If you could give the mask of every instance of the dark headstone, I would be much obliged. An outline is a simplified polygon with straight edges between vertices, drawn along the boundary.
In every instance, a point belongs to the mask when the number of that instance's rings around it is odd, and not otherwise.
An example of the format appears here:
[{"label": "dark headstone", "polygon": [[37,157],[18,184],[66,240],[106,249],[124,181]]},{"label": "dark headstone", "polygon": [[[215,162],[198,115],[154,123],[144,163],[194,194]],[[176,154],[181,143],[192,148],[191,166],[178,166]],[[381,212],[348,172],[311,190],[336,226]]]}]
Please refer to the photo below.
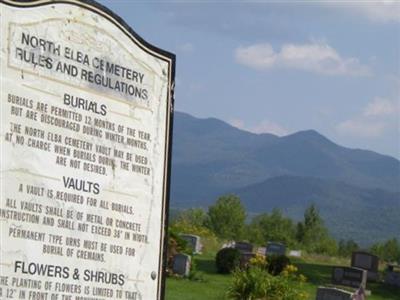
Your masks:
[{"label": "dark headstone", "polygon": [[352,298],[352,293],[342,290],[335,288],[318,287],[316,300],[351,300]]},{"label": "dark headstone", "polygon": [[352,267],[359,268],[368,271],[367,278],[368,280],[373,281],[377,281],[378,279],[379,258],[375,255],[371,254],[367,252],[359,251],[357,251],[352,253],[352,257],[351,264]]},{"label": "dark headstone", "polygon": [[275,242],[268,242],[266,248],[266,255],[285,255],[286,251],[286,247],[284,244]]},{"label": "dark headstone", "polygon": [[256,255],[256,254],[249,252],[243,252],[241,253],[240,262],[240,266],[241,268],[245,268],[249,265],[250,259],[254,258]]},{"label": "dark headstone", "polygon": [[388,267],[385,278],[385,283],[389,285],[400,287],[400,265],[388,265]]},{"label": "dark headstone", "polygon": [[252,253],[253,251],[253,245],[249,243],[245,242],[236,242],[235,244],[235,248],[239,250],[240,252],[245,253]]},{"label": "dark headstone", "polygon": [[194,254],[198,254],[201,253],[202,247],[200,237],[196,235],[186,234],[180,234],[180,237],[186,241],[193,252]]},{"label": "dark headstone", "polygon": [[173,259],[173,273],[183,276],[189,276],[190,270],[191,261],[191,257],[189,255],[181,254],[176,254]]},{"label": "dark headstone", "polygon": [[332,274],[332,283],[336,285],[340,285],[345,286],[356,288],[362,287],[365,291],[366,287],[367,277],[367,272],[368,271],[357,268],[349,267],[343,267],[339,266],[341,267],[333,267]]}]

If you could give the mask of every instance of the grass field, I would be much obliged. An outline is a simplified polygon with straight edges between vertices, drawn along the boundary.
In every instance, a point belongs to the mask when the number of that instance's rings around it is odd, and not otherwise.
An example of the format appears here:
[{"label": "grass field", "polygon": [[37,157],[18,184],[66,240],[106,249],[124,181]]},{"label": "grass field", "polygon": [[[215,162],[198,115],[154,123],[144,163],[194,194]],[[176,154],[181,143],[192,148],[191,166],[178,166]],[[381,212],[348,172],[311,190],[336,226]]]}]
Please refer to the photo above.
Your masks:
[{"label": "grass field", "polygon": [[[222,300],[227,299],[226,295],[227,289],[231,280],[231,275],[221,275],[216,273],[213,255],[202,255],[195,257],[195,262],[198,270],[201,274],[202,280],[198,281],[185,279],[171,278],[167,278],[166,295],[166,300]],[[308,292],[310,296],[309,300],[314,300],[316,292],[318,286],[329,284],[331,273],[331,265],[348,265],[347,260],[327,260],[307,258],[305,259],[292,260],[293,264],[297,265],[301,273],[308,277],[308,282],[303,286],[304,290]],[[371,300],[400,300],[400,288],[392,288],[379,283],[367,283],[367,289],[373,293],[366,299]]]}]

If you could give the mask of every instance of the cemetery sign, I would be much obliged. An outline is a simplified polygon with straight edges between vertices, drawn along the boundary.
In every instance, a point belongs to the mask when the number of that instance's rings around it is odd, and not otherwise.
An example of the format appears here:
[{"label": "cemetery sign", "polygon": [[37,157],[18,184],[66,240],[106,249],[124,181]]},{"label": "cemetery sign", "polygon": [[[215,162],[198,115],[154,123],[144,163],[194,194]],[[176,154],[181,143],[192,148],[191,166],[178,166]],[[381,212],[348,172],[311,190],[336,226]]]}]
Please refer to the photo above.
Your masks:
[{"label": "cemetery sign", "polygon": [[1,21],[0,44],[1,149],[0,260],[0,298],[31,299],[111,299],[149,300],[163,299],[167,213],[168,208],[175,56],[145,42],[122,20],[106,8],[90,0],[0,0],[0,17]]}]

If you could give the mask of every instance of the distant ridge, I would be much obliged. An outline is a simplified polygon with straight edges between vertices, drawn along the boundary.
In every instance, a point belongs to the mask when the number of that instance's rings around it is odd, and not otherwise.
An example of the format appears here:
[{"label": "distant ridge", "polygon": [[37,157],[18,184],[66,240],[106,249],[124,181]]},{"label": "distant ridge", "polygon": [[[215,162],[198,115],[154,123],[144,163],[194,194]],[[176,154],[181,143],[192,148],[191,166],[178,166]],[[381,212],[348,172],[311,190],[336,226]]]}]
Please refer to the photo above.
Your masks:
[{"label": "distant ridge", "polygon": [[317,205],[328,227],[337,239],[352,239],[358,241],[361,245],[384,240],[389,237],[396,237],[400,240],[400,193],[390,192],[380,189],[370,189],[355,187],[346,183],[307,177],[279,176],[267,180],[263,182],[233,191],[233,193],[238,194],[249,212],[269,211],[276,207],[281,208],[283,212],[296,220],[301,220],[305,207],[313,203]]}]

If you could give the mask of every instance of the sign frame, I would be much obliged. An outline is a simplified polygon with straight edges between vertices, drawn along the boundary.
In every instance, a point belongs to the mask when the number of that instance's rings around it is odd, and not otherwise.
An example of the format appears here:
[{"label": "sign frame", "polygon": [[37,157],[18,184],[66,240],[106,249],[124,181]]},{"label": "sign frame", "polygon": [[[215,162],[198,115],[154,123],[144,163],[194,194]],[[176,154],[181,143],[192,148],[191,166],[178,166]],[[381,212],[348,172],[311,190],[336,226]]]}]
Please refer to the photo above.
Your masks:
[{"label": "sign frame", "polygon": [[90,11],[106,19],[122,32],[138,47],[150,55],[166,62],[169,68],[168,77],[166,112],[165,151],[165,158],[163,176],[163,192],[160,219],[161,217],[159,260],[157,299],[165,299],[166,270],[167,266],[168,232],[168,224],[170,196],[171,169],[172,149],[174,106],[175,73],[176,67],[176,55],[151,44],[144,39],[138,34],[119,16],[105,6],[93,0],[0,0],[0,4],[18,8],[31,8],[59,4],[73,5]]}]

